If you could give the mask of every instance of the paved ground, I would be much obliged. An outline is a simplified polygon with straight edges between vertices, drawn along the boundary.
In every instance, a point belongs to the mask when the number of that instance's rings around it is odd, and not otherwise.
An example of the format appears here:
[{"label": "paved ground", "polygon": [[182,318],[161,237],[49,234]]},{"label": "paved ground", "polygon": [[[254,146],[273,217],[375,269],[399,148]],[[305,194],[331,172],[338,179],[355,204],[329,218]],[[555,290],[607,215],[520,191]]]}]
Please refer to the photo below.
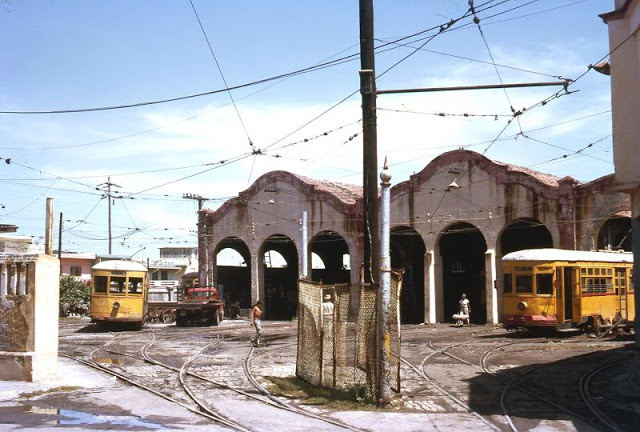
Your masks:
[{"label": "paved ground", "polygon": [[[45,430],[55,428],[70,430],[225,430],[198,415],[148,392],[137,389],[64,357],[59,357],[60,379],[38,383],[16,382],[0,382],[0,430]],[[462,410],[458,412],[417,412],[413,410],[395,411],[353,411],[333,412],[332,416],[359,429],[373,431],[473,431],[496,430],[495,426],[481,422],[476,416]],[[602,387],[602,393],[612,396],[599,400],[600,404],[621,409],[621,402],[627,414],[636,415],[640,425],[640,387],[629,370],[619,370],[609,375]],[[281,419],[261,417],[249,403],[245,408],[247,416],[258,417],[254,430],[318,430],[312,423],[301,423],[289,424],[283,429]],[[582,430],[574,424],[564,422],[540,421],[535,424],[536,431],[557,431]],[[425,326],[423,331],[413,328],[414,335],[424,333],[426,338],[431,337],[443,328]],[[340,430],[339,426],[328,425],[321,430]]]},{"label": "paved ground", "polygon": [[[229,430],[218,426],[187,410],[176,406],[157,396],[104,376],[100,373],[66,358],[60,357],[61,379],[37,383],[0,381],[0,430],[27,430],[61,428],[71,431],[80,430]],[[482,431],[491,429],[482,425],[470,414],[427,414],[359,411],[337,413],[335,417],[363,429],[377,431],[464,430]],[[271,426],[273,419],[264,418],[257,430],[274,430]],[[311,430],[303,425],[292,425],[286,430]],[[341,430],[328,426],[326,430]]]}]

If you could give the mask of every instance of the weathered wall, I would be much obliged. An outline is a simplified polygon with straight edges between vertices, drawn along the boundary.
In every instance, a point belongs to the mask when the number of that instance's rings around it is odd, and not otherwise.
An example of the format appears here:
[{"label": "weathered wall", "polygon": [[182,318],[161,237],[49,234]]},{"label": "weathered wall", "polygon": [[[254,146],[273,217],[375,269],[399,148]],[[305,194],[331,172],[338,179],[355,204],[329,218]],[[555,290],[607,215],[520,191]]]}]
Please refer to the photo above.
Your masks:
[{"label": "weathered wall", "polygon": [[0,256],[0,380],[13,380],[36,381],[57,376],[59,278],[59,261],[55,258],[44,255],[30,256],[22,255]]},{"label": "weathered wall", "polygon": [[[446,321],[444,302],[450,302],[451,292],[445,290],[445,257],[440,245],[443,237],[461,224],[474,232],[476,248],[483,246],[474,263],[474,286],[478,287],[478,304],[487,322],[498,322],[501,314],[501,239],[512,224],[526,219],[549,235],[553,247],[568,249],[589,250],[596,244],[599,229],[608,218],[630,207],[628,196],[612,189],[613,175],[583,184],[569,177],[561,178],[521,167],[495,162],[475,152],[459,150],[441,154],[408,180],[394,185],[391,192],[391,226],[407,228],[424,243],[419,252],[410,249],[403,252],[424,254],[418,262],[424,262],[424,322]],[[262,176],[248,189],[215,211],[203,210],[200,214],[201,244],[212,258],[220,243],[232,237],[245,244],[250,256],[252,301],[264,298],[262,264],[265,242],[270,236],[279,235],[293,243],[298,255],[298,272],[302,275],[302,252],[301,221],[303,210],[308,214],[308,243],[322,231],[333,231],[343,238],[348,247],[351,261],[351,284],[357,284],[363,257],[361,188],[311,179],[277,170]],[[215,275],[215,258],[204,259],[207,254],[200,253],[201,269],[206,267],[211,275]],[[467,248],[465,237],[460,237],[460,249]]]}]

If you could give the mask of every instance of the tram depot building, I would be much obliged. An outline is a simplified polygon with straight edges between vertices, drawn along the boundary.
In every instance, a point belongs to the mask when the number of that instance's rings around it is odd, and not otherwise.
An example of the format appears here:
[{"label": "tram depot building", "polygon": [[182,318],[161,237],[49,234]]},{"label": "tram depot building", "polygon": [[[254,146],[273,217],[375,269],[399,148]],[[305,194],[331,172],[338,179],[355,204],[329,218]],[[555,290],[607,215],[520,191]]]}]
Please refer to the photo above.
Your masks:
[{"label": "tram depot building", "polygon": [[[629,194],[616,190],[614,174],[583,184],[570,177],[559,178],[526,168],[497,162],[471,151],[457,150],[441,154],[408,180],[393,185],[391,192],[391,260],[393,269],[404,269],[400,308],[403,323],[449,322],[462,292],[466,293],[472,304],[472,322],[479,324],[500,322],[502,289],[501,256],[516,250],[547,247],[575,250],[616,249],[631,250],[631,216]],[[290,319],[296,315],[298,278],[302,276],[325,284],[342,283],[358,284],[363,257],[363,194],[362,187],[308,178],[284,171],[274,171],[261,176],[250,187],[215,210],[204,209],[199,212],[199,265],[202,279],[223,286],[226,300],[247,308],[258,299],[264,300],[267,319]],[[217,254],[228,248],[237,251],[245,262],[238,266],[217,265]],[[279,266],[270,266],[270,252],[278,252],[287,263]],[[324,268],[312,268],[312,254],[322,262]],[[303,233],[306,233],[307,257],[303,257]]]}]

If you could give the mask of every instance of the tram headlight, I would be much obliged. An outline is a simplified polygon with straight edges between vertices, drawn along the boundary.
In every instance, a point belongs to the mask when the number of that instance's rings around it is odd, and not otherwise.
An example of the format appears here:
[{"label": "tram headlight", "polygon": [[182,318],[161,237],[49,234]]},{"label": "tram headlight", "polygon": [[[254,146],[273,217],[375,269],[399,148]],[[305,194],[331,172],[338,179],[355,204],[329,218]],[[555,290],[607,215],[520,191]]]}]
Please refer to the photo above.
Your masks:
[{"label": "tram headlight", "polygon": [[116,301],[116,302],[113,303],[113,308],[115,309],[119,309],[120,305],[120,303]]},{"label": "tram headlight", "polygon": [[517,306],[518,310],[523,311],[528,307],[527,303],[522,301],[517,304]]}]

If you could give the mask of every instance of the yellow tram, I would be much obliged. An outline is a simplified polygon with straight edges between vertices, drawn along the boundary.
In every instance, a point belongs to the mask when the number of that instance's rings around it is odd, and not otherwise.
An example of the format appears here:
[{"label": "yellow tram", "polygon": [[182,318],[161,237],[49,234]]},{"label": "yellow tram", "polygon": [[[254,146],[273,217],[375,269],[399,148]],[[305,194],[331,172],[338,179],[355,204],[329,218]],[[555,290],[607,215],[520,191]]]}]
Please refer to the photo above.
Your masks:
[{"label": "yellow tram", "polygon": [[99,263],[92,267],[92,277],[93,283],[91,295],[90,312],[92,321],[99,324],[112,323],[130,323],[140,328],[147,312],[148,280],[147,268],[138,262],[126,260],[107,260]]},{"label": "yellow tram", "polygon": [[502,322],[508,329],[523,328],[534,329],[593,328],[598,332],[601,327],[629,326],[635,318],[634,301],[634,291],[632,280],[633,254],[626,252],[590,251],[577,251],[558,249],[529,249],[509,253],[502,258],[503,282],[503,315]]}]

